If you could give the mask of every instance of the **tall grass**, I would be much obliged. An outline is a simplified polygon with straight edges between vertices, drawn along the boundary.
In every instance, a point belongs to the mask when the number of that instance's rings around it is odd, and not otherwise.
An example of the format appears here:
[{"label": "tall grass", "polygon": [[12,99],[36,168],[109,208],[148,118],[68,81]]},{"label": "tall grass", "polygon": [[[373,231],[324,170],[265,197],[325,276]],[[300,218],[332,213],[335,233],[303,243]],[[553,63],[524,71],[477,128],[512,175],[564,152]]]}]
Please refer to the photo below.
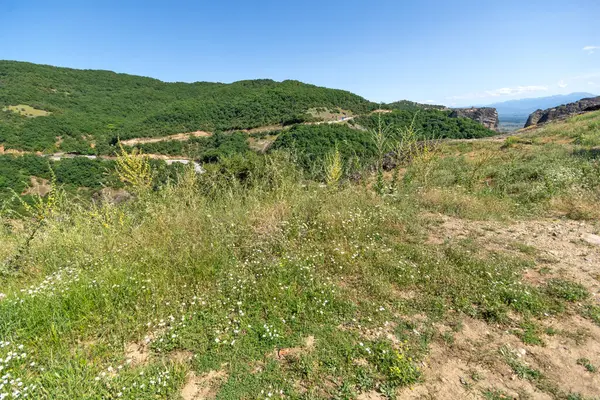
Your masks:
[{"label": "tall grass", "polygon": [[[149,180],[141,158],[125,158],[140,168],[124,168],[131,186],[140,181],[146,192],[123,204],[57,202],[19,261],[20,269],[0,275],[0,376],[9,375],[0,392],[6,399],[21,398],[25,392],[37,399],[122,398],[136,399],[177,398],[190,370],[200,375],[211,370],[223,370],[226,375],[217,398],[262,398],[270,392],[273,398],[350,398],[373,389],[393,398],[396,388],[417,383],[422,377],[418,366],[435,334],[431,322],[466,315],[499,324],[511,324],[511,318],[530,318],[561,314],[566,301],[559,291],[529,285],[521,280],[522,270],[532,266],[530,260],[499,253],[487,259],[466,244],[432,245],[424,240],[430,220],[423,215],[433,210],[473,217],[518,217],[518,210],[535,206],[549,213],[551,200],[566,195],[576,186],[592,197],[598,193],[594,162],[546,145],[532,151],[520,144],[503,151],[491,144],[460,144],[426,151],[402,165],[401,182],[396,196],[378,196],[367,186],[348,184],[331,191],[306,178],[289,154],[275,152],[267,157],[227,158],[198,175],[190,168],[177,179],[159,187]],[[0,244],[6,260],[29,232],[24,220],[3,217]],[[136,362],[126,350],[131,344],[148,342],[149,359]],[[429,319],[417,334],[405,318],[424,313]],[[496,149],[502,155],[488,158],[481,150]],[[555,171],[575,171],[585,165],[588,172],[572,175]],[[334,155],[330,163],[336,172],[341,161]],[[188,362],[176,356],[184,351],[192,355]],[[477,213],[471,203],[480,201]],[[331,171],[333,183],[339,173]]]}]

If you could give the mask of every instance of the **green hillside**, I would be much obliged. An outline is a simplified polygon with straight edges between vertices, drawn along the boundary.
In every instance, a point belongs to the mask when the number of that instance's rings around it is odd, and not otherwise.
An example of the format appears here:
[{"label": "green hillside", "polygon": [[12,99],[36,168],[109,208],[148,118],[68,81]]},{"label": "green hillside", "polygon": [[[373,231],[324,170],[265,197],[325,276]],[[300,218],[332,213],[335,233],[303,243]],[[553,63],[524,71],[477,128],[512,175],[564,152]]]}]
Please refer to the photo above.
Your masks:
[{"label": "green hillside", "polygon": [[437,109],[441,110],[446,109],[446,106],[441,105],[429,104],[425,104],[411,101],[407,100],[401,100],[394,102],[385,104],[382,108],[386,109],[397,110],[402,110],[415,111],[423,109]]},{"label": "green hillside", "polygon": [[450,111],[444,111],[433,109],[410,108],[398,109],[390,113],[385,113],[378,115],[374,114],[358,118],[355,122],[364,127],[371,129],[376,128],[381,121],[382,125],[388,127],[395,132],[413,124],[419,136],[430,138],[480,138],[495,135],[496,133],[486,128],[482,125],[470,119],[464,118],[449,118]]},{"label": "green hillside", "polygon": [[[167,83],[154,79],[105,71],[71,69],[11,61],[0,61],[0,125],[0,142],[11,148],[40,151],[53,151],[60,136],[60,150],[83,152],[106,152],[109,145],[118,138],[149,137],[199,130],[222,131],[251,128],[275,124],[287,124],[305,121],[314,118],[306,112],[312,108],[339,108],[356,113],[363,113],[375,108],[375,104],[349,92],[319,87],[295,81],[276,82],[271,80],[242,81],[229,84],[200,82],[192,83]],[[89,148],[93,142],[97,150]]]},{"label": "green hillside", "polygon": [[[388,104],[375,104],[347,91],[319,87],[295,81],[276,82],[271,80],[240,81],[230,84],[201,82],[189,83],[168,83],[150,78],[97,70],[80,70],[12,61],[0,61],[0,146],[18,151],[51,153],[62,152],[113,156],[118,148],[117,141],[135,138],[157,138],[155,142],[144,141],[134,144],[146,153],[196,160],[203,163],[212,163],[228,157],[252,157],[252,149],[263,152],[273,143],[272,150],[293,151],[301,168],[313,177],[321,176],[324,156],[337,147],[345,158],[352,159],[352,168],[346,168],[347,173],[368,167],[373,161],[374,145],[369,130],[377,126],[380,114],[384,125],[389,128],[390,140],[398,140],[399,132],[414,121],[419,134],[425,137],[470,138],[489,136],[494,133],[466,118],[453,119],[439,107],[404,100]],[[50,179],[50,168],[57,173],[58,183],[67,185],[75,191],[77,187],[98,190],[109,182],[114,182],[113,166],[105,161],[71,160],[55,163],[39,160],[32,162],[9,155],[0,155],[0,199],[8,199],[28,188],[32,179]],[[169,135],[196,131],[207,132],[201,137],[188,137],[173,140]],[[268,135],[270,139],[257,147],[252,144]],[[340,124],[310,124],[321,120]],[[383,114],[373,113],[376,109],[389,110]]]}]

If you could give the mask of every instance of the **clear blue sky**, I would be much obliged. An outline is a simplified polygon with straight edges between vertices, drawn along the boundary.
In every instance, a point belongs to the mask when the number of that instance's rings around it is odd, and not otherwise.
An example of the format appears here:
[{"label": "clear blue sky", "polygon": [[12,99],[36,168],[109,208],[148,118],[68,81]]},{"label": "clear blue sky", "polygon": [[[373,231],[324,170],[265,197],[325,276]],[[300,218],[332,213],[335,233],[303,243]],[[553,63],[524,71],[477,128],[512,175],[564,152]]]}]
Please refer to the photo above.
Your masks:
[{"label": "clear blue sky", "polygon": [[415,100],[454,105],[480,104],[518,98],[582,91],[600,94],[600,0],[510,0],[444,1],[422,0],[331,0],[219,0],[205,1],[55,0],[0,0],[0,58],[80,68],[105,69],[153,77],[168,81],[213,81],[228,82],[253,78],[295,79],[324,86],[349,90],[374,101]]}]

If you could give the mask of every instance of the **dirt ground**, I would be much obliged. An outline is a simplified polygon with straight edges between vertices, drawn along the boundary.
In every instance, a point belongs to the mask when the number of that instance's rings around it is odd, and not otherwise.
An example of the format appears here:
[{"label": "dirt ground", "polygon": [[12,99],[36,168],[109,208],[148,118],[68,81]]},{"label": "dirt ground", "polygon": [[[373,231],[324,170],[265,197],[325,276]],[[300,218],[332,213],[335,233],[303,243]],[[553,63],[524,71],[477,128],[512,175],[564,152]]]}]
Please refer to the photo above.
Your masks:
[{"label": "dirt ground", "polygon": [[[600,398],[600,372],[589,372],[577,360],[586,359],[594,366],[600,366],[600,327],[573,312],[569,312],[559,319],[551,317],[538,321],[543,329],[543,345],[527,345],[505,327],[491,325],[466,317],[461,322],[462,328],[455,333],[450,343],[439,341],[433,344],[428,357],[422,364],[424,379],[422,384],[403,390],[398,396],[403,399],[482,399],[486,391],[497,395],[490,398],[533,399],[556,399],[556,393],[576,393],[594,399]],[[564,278],[584,285],[592,295],[592,300],[600,306],[600,245],[597,241],[598,226],[594,223],[554,219],[505,223],[493,221],[469,221],[436,214],[429,238],[429,243],[436,244],[468,238],[474,240],[484,251],[523,252],[535,259],[535,268],[525,271],[525,279],[536,286],[551,278]],[[507,357],[511,357],[519,363],[540,371],[545,378],[539,380],[520,379],[506,362]],[[450,328],[440,324],[436,326],[440,334],[450,332]]]},{"label": "dirt ground", "polygon": [[[525,278],[533,283],[540,283],[543,279],[559,277],[583,284],[596,298],[600,293],[600,243],[596,242],[600,231],[600,226],[596,223],[563,219],[550,219],[504,223],[493,221],[469,221],[441,215],[434,217],[439,224],[429,238],[429,242],[440,244],[447,240],[473,239],[484,248],[491,251],[521,253],[526,252],[535,258],[537,269],[526,272]],[[543,268],[543,278],[538,271]]]},{"label": "dirt ground", "polygon": [[128,146],[133,146],[141,144],[156,143],[166,141],[186,141],[193,137],[207,137],[212,136],[212,133],[204,131],[194,131],[196,132],[183,133],[160,137],[146,138],[137,138],[121,141],[122,144]]}]

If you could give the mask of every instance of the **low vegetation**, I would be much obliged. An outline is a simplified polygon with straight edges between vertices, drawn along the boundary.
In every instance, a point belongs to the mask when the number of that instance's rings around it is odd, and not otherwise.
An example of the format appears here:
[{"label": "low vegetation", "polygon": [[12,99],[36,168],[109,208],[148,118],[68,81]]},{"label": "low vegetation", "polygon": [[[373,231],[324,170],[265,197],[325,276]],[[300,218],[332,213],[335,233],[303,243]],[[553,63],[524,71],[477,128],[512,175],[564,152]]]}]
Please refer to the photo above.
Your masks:
[{"label": "low vegetation", "polygon": [[[32,181],[48,183],[53,180],[59,185],[72,200],[87,203],[93,194],[106,187],[121,189],[121,184],[115,172],[115,162],[111,160],[89,159],[84,157],[66,158],[56,161],[51,159],[30,154],[20,155],[5,154],[0,156],[0,201],[5,209],[20,208],[21,202],[32,203],[35,199],[36,191]],[[163,161],[153,160],[152,163],[156,185],[160,185],[175,177],[183,166],[175,164],[168,167]]]},{"label": "low vegetation", "polygon": [[466,139],[487,137],[496,134],[482,125],[472,120],[465,118],[449,118],[450,110],[446,111],[433,109],[412,109],[401,109],[388,113],[376,113],[361,117],[352,121],[359,125],[370,129],[374,129],[381,123],[385,126],[392,127],[394,132],[403,129],[412,124],[421,137],[442,139],[443,138]]},{"label": "low vegetation", "polygon": [[360,168],[372,163],[376,152],[375,146],[368,132],[356,130],[346,125],[325,125],[311,126],[300,125],[280,134],[271,147],[271,151],[286,149],[294,153],[300,166],[305,170],[317,176],[321,173],[325,156],[335,149],[339,151],[346,161],[347,168]]},{"label": "low vegetation", "polygon": [[[575,356],[598,338],[584,334],[545,326],[574,318],[581,323],[598,324],[598,303],[590,293],[592,280],[574,281],[527,245],[491,249],[470,236],[445,236],[441,219],[468,226],[483,221],[509,222],[575,218],[595,233],[600,197],[600,164],[591,145],[579,143],[578,135],[600,116],[598,112],[557,125],[548,125],[507,146],[501,140],[447,142],[430,146],[417,141],[414,129],[385,129],[356,138],[358,131],[342,126],[319,126],[320,135],[307,139],[313,130],[297,126],[279,137],[280,144],[267,155],[235,153],[207,166],[203,175],[187,169],[157,183],[154,169],[140,153],[122,154],[113,173],[133,196],[125,203],[98,202],[91,204],[75,201],[56,184],[51,196],[17,213],[4,210],[0,233],[0,363],[2,399],[23,398],[74,399],[237,398],[404,398],[426,387],[440,364],[468,359],[481,370],[452,378],[460,391],[494,399],[519,390],[559,399],[593,397],[593,380],[566,386],[560,375],[576,368],[590,380],[597,378],[590,370],[600,363],[594,354]],[[567,341],[576,336],[572,364],[548,369],[543,357],[528,357],[557,336]],[[362,169],[356,182],[348,178],[352,158],[372,157],[378,167],[387,153],[396,158],[392,171]],[[463,332],[465,325],[482,327],[482,353],[467,343],[468,358],[463,352],[464,335],[476,338],[473,329]],[[321,175],[306,173],[313,161],[322,167]],[[361,153],[353,146],[365,136],[364,147],[370,153]],[[508,370],[514,379],[487,379]],[[531,279],[531,271],[547,270]]]},{"label": "low vegetation", "polygon": [[204,162],[214,162],[226,157],[236,154],[244,154],[250,151],[248,143],[248,135],[241,132],[234,132],[229,134],[221,133],[217,133],[209,137],[205,137],[191,138],[186,141],[167,141],[137,145],[136,147],[147,153],[158,154],[163,154],[173,156],[182,156]]}]

